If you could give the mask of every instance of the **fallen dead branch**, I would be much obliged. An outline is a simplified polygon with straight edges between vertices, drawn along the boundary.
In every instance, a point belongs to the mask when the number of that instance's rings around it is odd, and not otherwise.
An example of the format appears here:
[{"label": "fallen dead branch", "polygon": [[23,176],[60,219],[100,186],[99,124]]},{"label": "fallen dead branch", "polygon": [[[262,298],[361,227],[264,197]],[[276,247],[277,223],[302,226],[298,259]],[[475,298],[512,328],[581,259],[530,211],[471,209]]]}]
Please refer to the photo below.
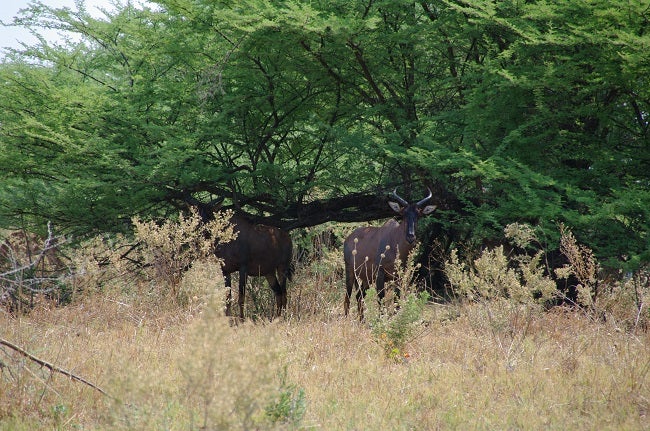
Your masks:
[{"label": "fallen dead branch", "polygon": [[64,369],[63,369],[34,356],[20,347],[4,339],[0,338],[0,344],[8,347],[29,359],[38,364],[47,368],[51,371],[60,373],[89,386],[103,394],[109,397],[109,394],[99,387],[91,382]]}]

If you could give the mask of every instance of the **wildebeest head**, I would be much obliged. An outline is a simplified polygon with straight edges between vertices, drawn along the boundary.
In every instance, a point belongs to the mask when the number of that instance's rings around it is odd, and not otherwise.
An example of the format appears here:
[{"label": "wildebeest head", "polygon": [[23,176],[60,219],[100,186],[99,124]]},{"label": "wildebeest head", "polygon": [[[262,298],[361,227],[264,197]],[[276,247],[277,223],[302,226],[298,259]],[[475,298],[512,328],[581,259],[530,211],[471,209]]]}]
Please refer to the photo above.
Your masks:
[{"label": "wildebeest head", "polygon": [[396,213],[400,214],[402,218],[402,222],[405,226],[405,237],[408,243],[411,244],[416,240],[416,235],[415,231],[418,218],[422,215],[426,215],[432,213],[437,206],[431,205],[424,206],[432,197],[432,193],[430,188],[428,196],[417,202],[410,204],[404,199],[397,195],[396,188],[390,196],[394,200],[388,201],[389,205]]}]

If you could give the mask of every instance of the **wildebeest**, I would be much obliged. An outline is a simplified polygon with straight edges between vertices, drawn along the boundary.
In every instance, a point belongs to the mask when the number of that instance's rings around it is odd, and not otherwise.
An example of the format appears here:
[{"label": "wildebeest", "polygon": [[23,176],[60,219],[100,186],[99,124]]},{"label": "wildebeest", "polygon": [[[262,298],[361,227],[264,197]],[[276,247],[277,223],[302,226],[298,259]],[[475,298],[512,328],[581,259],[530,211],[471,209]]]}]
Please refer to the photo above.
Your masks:
[{"label": "wildebeest", "polygon": [[346,239],[344,243],[344,253],[346,284],[346,292],[344,302],[344,311],[347,316],[349,312],[350,298],[354,286],[357,288],[356,295],[359,318],[363,320],[363,299],[371,281],[375,280],[378,299],[382,302],[385,292],[384,287],[385,281],[393,278],[395,267],[395,262],[398,258],[405,265],[409,252],[415,247],[417,221],[420,216],[432,213],[436,207],[432,205],[424,206],[432,196],[430,188],[428,196],[416,203],[409,203],[397,195],[396,188],[390,196],[389,206],[401,216],[401,222],[391,219],[380,227],[361,227],[354,230]]},{"label": "wildebeest", "polygon": [[215,245],[215,255],[222,260],[222,269],[228,291],[227,298],[226,313],[230,314],[232,299],[231,274],[239,270],[239,294],[238,301],[240,316],[243,320],[244,314],[245,289],[247,276],[264,276],[267,280],[275,295],[276,303],[276,313],[278,317],[287,306],[287,293],[286,284],[292,273],[291,261],[292,257],[292,240],[287,232],[276,227],[252,223],[242,217],[234,215],[230,220],[234,227],[234,231],[238,233],[236,239],[226,243]]}]

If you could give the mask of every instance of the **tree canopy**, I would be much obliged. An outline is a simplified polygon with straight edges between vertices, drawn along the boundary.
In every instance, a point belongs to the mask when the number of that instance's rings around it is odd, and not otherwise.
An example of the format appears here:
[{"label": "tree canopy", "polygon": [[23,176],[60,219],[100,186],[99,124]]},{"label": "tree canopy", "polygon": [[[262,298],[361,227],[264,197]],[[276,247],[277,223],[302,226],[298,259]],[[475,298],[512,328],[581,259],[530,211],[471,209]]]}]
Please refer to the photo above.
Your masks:
[{"label": "tree canopy", "polygon": [[128,2],[99,19],[89,15],[80,1],[75,9],[55,9],[36,2],[13,22],[33,29],[56,28],[78,37],[55,45],[42,38],[39,44],[10,52],[0,66],[0,225],[40,224],[46,219],[69,231],[92,233],[127,229],[132,215],[166,215],[193,199],[207,202],[218,196],[258,220],[292,229],[330,221],[362,221],[390,216],[383,197],[396,186],[402,195],[416,199],[430,188],[440,209],[435,222],[458,240],[478,241],[498,235],[508,222],[530,222],[551,233],[558,222],[564,222],[604,260],[633,267],[650,260],[650,144],[649,140],[650,6],[645,2],[597,1],[367,1],[157,0],[138,7]]}]

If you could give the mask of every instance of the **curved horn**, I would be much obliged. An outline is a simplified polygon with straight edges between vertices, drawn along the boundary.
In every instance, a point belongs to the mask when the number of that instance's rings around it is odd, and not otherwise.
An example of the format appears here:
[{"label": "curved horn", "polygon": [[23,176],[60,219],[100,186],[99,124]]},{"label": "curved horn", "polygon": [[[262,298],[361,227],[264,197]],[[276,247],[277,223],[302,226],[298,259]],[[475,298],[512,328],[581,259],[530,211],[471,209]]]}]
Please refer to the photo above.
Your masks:
[{"label": "curved horn", "polygon": [[404,207],[408,206],[409,205],[408,202],[399,196],[398,196],[396,192],[397,188],[395,188],[395,189],[391,194],[390,196],[395,199],[398,203]]},{"label": "curved horn", "polygon": [[429,187],[428,190],[429,193],[428,196],[421,200],[417,202],[416,206],[419,207],[420,207],[426,203],[432,196],[432,192]]}]

